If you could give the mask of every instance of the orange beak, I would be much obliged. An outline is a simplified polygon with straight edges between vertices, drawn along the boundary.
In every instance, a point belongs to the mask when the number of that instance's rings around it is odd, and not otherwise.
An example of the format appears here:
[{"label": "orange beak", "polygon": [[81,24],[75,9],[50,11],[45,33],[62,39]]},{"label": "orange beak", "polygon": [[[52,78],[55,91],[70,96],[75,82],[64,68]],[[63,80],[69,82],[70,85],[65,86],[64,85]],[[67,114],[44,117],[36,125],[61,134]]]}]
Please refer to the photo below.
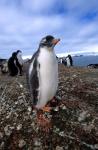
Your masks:
[{"label": "orange beak", "polygon": [[53,39],[52,43],[55,45],[61,40],[59,39]]}]

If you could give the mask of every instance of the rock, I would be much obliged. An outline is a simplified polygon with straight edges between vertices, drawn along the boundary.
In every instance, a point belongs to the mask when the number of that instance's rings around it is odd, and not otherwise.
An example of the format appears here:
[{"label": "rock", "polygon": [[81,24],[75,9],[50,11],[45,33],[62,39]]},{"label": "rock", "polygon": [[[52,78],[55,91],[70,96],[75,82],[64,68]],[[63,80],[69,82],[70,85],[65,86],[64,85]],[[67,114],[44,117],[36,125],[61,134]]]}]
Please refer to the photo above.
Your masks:
[{"label": "rock", "polygon": [[18,148],[23,148],[26,144],[26,142],[22,139],[20,139],[19,142],[18,146],[20,147]]},{"label": "rock", "polygon": [[94,147],[96,149],[98,149],[98,144],[95,144]]},{"label": "rock", "polygon": [[68,108],[66,106],[62,106],[62,110],[66,110]]},{"label": "rock", "polygon": [[75,74],[74,73],[72,77],[75,78],[78,76]]},{"label": "rock", "polygon": [[11,115],[11,111],[6,117],[6,119],[9,119]]},{"label": "rock", "polygon": [[1,141],[0,148],[3,149],[4,149],[4,144],[6,143],[2,142]]},{"label": "rock", "polygon": [[27,114],[28,112],[28,115],[30,115],[32,111],[32,108],[30,107],[29,106],[27,110],[28,110]]},{"label": "rock", "polygon": [[20,105],[24,103],[23,99],[20,99],[19,101]]},{"label": "rock", "polygon": [[28,111],[31,112],[32,110],[32,108],[30,107],[28,107]]},{"label": "rock", "polygon": [[57,112],[58,110],[59,112],[59,107],[55,107],[53,110]]},{"label": "rock", "polygon": [[34,141],[34,146],[38,146],[37,147],[41,146],[41,144],[40,139],[35,138]]},{"label": "rock", "polygon": [[44,150],[40,147],[34,147],[33,150]]},{"label": "rock", "polygon": [[5,133],[5,135],[10,136],[12,132],[11,129],[8,128],[11,126],[7,125],[4,129]]},{"label": "rock", "polygon": [[60,129],[55,127],[54,127],[53,131],[55,132],[53,133],[59,133],[60,131]]},{"label": "rock", "polygon": [[59,132],[59,135],[63,137],[65,136],[65,135],[64,131],[60,131],[62,132]]},{"label": "rock", "polygon": [[17,126],[17,130],[20,130],[22,128],[22,124],[20,124]]},{"label": "rock", "polygon": [[0,139],[4,138],[3,137],[3,133],[1,131],[0,133]]},{"label": "rock", "polygon": [[56,146],[56,150],[64,150],[64,148],[59,146]]},{"label": "rock", "polygon": [[23,88],[23,86],[24,85],[20,84],[20,88]]},{"label": "rock", "polygon": [[87,116],[88,111],[87,113],[87,111],[82,111],[84,112],[80,113],[78,120],[80,122],[85,120]]},{"label": "rock", "polygon": [[83,127],[84,130],[88,132],[92,132],[91,131],[94,127],[94,125],[93,124],[89,124],[88,126],[88,124],[84,124]]},{"label": "rock", "polygon": [[18,103],[18,101],[16,101],[15,104],[16,106]]}]

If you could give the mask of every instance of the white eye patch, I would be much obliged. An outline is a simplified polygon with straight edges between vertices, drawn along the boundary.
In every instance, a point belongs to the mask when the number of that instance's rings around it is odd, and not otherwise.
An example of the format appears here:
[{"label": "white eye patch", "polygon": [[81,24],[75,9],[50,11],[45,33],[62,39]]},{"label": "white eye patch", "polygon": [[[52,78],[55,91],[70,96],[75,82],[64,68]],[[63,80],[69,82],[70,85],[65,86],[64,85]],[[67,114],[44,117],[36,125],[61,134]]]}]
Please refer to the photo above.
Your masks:
[{"label": "white eye patch", "polygon": [[45,37],[42,41],[42,43],[46,42],[46,41]]}]

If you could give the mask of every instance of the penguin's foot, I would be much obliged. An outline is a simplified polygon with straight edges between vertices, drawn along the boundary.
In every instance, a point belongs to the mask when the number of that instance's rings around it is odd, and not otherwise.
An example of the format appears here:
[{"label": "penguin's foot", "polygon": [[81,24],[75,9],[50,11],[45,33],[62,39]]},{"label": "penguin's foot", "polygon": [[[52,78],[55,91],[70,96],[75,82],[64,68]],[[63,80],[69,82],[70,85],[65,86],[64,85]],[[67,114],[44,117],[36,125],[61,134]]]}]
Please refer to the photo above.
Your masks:
[{"label": "penguin's foot", "polygon": [[50,112],[52,108],[50,106],[46,106],[42,108],[42,111],[45,112]]},{"label": "penguin's foot", "polygon": [[50,128],[51,128],[51,120],[49,120],[49,119],[45,117],[43,113],[38,113],[37,116],[37,122],[41,130],[46,131],[44,132],[49,132]]}]

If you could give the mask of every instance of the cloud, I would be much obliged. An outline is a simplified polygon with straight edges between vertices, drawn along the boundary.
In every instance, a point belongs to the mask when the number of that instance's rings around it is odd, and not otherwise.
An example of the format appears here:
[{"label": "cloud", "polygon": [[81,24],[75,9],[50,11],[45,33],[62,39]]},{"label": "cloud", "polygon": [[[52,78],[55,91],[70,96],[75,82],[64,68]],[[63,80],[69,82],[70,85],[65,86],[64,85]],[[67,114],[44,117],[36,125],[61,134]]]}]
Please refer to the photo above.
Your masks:
[{"label": "cloud", "polygon": [[73,4],[73,0],[60,0],[62,1],[54,0],[41,0],[15,0],[17,1],[9,0],[1,0],[0,3],[0,55],[3,57],[9,57],[13,51],[13,50],[20,49],[22,50],[24,55],[30,55],[34,53],[34,52],[38,47],[39,42],[41,38],[48,34],[61,38],[61,42],[56,46],[56,53],[60,53],[72,51],[77,51],[96,50],[98,49],[97,41],[98,37],[98,5],[98,1],[96,0],[85,0],[76,0]]}]

